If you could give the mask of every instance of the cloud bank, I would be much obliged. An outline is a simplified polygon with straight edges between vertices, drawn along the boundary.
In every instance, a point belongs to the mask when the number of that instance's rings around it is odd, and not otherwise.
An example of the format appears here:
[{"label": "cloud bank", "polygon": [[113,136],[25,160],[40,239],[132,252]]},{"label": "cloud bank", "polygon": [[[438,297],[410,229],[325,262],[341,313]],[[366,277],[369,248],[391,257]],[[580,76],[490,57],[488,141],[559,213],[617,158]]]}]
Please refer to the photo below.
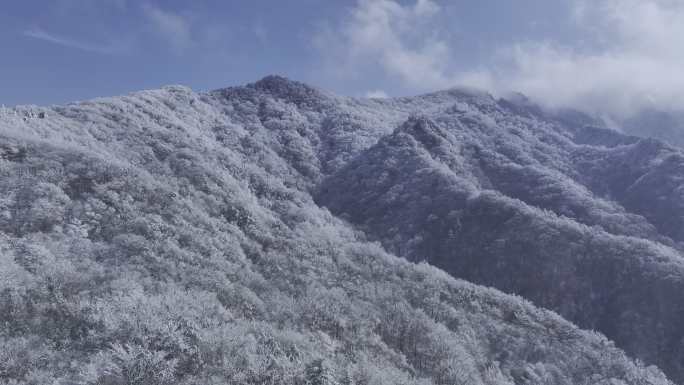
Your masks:
[{"label": "cloud bank", "polygon": [[584,50],[560,45],[552,42],[534,42],[522,43],[508,49],[507,57],[510,62],[510,67],[502,66],[497,73],[491,72],[492,84],[497,89],[508,88],[522,91],[530,96],[553,106],[573,106],[589,112],[605,112],[619,116],[629,116],[644,108],[655,108],[663,110],[684,110],[684,43],[684,3],[678,1],[656,0],[601,0],[597,1],[577,1],[574,16],[579,27],[584,29],[597,46]]},{"label": "cloud bank", "polygon": [[625,118],[645,108],[657,108],[663,110],[684,110],[684,32],[684,2],[669,0],[574,0],[574,12],[568,15],[579,36],[591,43],[566,45],[541,37],[537,40],[519,42],[493,48],[490,61],[481,67],[465,71],[455,69],[461,53],[453,51],[448,31],[459,21],[440,18],[441,5],[431,0],[419,0],[408,4],[390,0],[359,0],[349,13],[328,30],[316,37],[316,44],[321,52],[337,70],[352,75],[367,72],[379,72],[415,92],[440,89],[461,85],[486,89],[494,93],[521,92],[550,107],[572,107],[594,113],[605,113]]}]

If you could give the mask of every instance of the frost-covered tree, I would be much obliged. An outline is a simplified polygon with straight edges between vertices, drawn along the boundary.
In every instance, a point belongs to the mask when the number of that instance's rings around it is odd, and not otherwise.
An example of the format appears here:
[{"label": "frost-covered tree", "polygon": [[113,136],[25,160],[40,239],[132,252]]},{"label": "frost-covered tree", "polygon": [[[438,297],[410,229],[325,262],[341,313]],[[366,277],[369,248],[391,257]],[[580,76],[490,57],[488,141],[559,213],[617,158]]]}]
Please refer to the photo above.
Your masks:
[{"label": "frost-covered tree", "polygon": [[315,359],[306,365],[305,374],[305,385],[338,385],[338,382],[335,380],[332,369],[327,362],[323,359]]}]

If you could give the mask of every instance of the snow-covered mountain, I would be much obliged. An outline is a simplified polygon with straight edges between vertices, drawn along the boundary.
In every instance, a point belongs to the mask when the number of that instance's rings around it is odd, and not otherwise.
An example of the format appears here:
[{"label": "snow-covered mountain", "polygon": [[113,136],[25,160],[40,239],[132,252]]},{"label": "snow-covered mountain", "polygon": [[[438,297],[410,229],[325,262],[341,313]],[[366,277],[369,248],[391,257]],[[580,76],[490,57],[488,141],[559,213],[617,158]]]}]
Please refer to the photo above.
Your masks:
[{"label": "snow-covered mountain", "polygon": [[468,90],[451,90],[409,98],[361,99],[341,97],[273,75],[250,85],[199,94],[178,86],[57,107],[17,107],[0,112],[0,380],[14,384],[334,384],[670,384],[655,364],[675,381],[684,381],[684,226],[684,157],[680,151],[654,140],[631,137],[590,125],[590,120],[578,114],[551,115],[521,100],[496,100],[487,94]]}]

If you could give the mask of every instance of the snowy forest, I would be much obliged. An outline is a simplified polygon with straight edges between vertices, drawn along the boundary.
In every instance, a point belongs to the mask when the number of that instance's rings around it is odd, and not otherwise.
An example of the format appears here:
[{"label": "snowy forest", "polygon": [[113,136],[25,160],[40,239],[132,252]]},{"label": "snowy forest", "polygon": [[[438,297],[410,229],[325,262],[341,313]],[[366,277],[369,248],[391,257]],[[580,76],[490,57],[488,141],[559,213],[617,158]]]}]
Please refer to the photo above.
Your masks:
[{"label": "snowy forest", "polygon": [[580,113],[568,110],[547,111],[520,97],[504,99],[468,89],[452,89],[419,96],[383,99],[343,97],[275,75],[249,84],[199,94],[181,85],[53,107],[23,106],[0,109],[0,384],[190,385],[211,384],[376,385],[673,384],[684,380],[684,151],[655,139],[623,135]]}]

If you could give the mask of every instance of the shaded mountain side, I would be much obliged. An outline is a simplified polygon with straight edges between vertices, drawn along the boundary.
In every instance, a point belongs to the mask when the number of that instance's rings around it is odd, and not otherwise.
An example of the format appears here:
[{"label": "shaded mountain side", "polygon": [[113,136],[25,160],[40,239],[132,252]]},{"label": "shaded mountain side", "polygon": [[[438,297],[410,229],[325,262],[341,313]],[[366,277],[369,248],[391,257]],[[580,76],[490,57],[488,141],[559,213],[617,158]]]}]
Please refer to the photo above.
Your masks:
[{"label": "shaded mountain side", "polygon": [[[200,94],[179,86],[57,107],[18,107],[0,117],[0,345],[0,377],[3,382],[37,384],[54,382],[123,384],[302,383],[326,379],[345,384],[484,384],[669,383],[658,369],[635,363],[599,333],[582,331],[552,312],[535,307],[524,299],[450,277],[427,264],[415,264],[389,254],[374,238],[404,257],[454,263],[454,273],[515,292],[569,315],[592,314],[588,327],[606,328],[619,312],[615,338],[634,330],[634,342],[618,341],[635,356],[663,366],[677,379],[679,348],[660,337],[649,344],[651,326],[676,342],[678,330],[666,308],[678,299],[679,267],[676,239],[665,234],[644,214],[633,213],[580,175],[575,157],[584,149],[591,150],[583,159],[622,147],[573,143],[578,129],[514,103],[507,104],[475,91],[453,90],[410,98],[370,100],[339,97],[281,77],[267,77],[257,83]],[[557,280],[545,279],[554,269],[572,290],[558,293]],[[456,245],[471,246],[460,259],[441,251]],[[631,283],[636,261],[650,279]],[[554,256],[582,272],[569,273],[546,255]],[[575,237],[583,248],[564,248],[563,236]],[[358,226],[354,228],[317,204],[317,200]],[[606,282],[596,281],[587,270],[605,271]],[[555,250],[556,254],[540,252],[527,259],[527,249]],[[634,247],[653,258],[631,259]],[[543,240],[536,236],[546,227],[556,229]],[[466,202],[462,213],[444,210]],[[419,112],[428,117],[402,123]],[[629,285],[644,285],[642,297]],[[623,326],[632,322],[644,325],[642,329]],[[479,242],[466,243],[464,239],[478,235]],[[387,235],[379,226],[388,218]],[[480,265],[480,254],[493,263]],[[435,238],[431,246],[421,236]],[[535,191],[549,185],[545,195]]]},{"label": "shaded mountain side", "polygon": [[584,148],[577,152],[574,162],[580,174],[583,183],[598,194],[610,197],[631,212],[642,215],[655,225],[660,233],[681,243],[684,237],[684,156],[681,152],[652,139],[644,139],[631,145],[617,147],[604,151],[598,151],[594,148]]},{"label": "shaded mountain side", "polygon": [[[620,147],[569,147],[568,159],[584,159],[576,164],[600,167],[602,172],[577,169],[584,178],[568,178],[577,171],[570,169],[566,174],[526,159],[516,162],[507,154],[482,144],[481,137],[472,138],[441,126],[441,117],[436,121],[426,118],[413,118],[321,184],[316,200],[334,213],[357,225],[374,239],[381,240],[390,251],[414,261],[426,260],[458,277],[521,295],[540,306],[551,308],[582,326],[602,331],[630,353],[648,362],[657,363],[676,378],[681,375],[684,304],[684,261],[678,251],[663,245],[675,243],[644,217],[630,212],[657,213],[658,206],[668,206],[670,221],[677,220],[676,193],[678,168],[670,166],[669,172],[658,172],[679,155],[659,143],[651,153],[639,148],[650,145],[648,140]],[[657,187],[639,190],[644,196],[637,197],[633,180],[651,178],[661,178]],[[632,154],[632,179],[621,186],[616,181],[630,176],[621,176],[617,171],[627,169],[627,154]],[[649,193],[661,191],[670,194],[670,201],[648,204]],[[615,189],[604,191],[594,183],[579,184],[585,181],[602,181]],[[587,153],[603,153],[606,159],[591,159]],[[662,213],[652,221],[661,226],[669,224],[654,220],[669,217]],[[636,208],[627,197],[643,204]],[[661,152],[671,153],[660,163]],[[645,158],[639,162],[634,152]],[[599,196],[618,197],[614,201]]]}]

